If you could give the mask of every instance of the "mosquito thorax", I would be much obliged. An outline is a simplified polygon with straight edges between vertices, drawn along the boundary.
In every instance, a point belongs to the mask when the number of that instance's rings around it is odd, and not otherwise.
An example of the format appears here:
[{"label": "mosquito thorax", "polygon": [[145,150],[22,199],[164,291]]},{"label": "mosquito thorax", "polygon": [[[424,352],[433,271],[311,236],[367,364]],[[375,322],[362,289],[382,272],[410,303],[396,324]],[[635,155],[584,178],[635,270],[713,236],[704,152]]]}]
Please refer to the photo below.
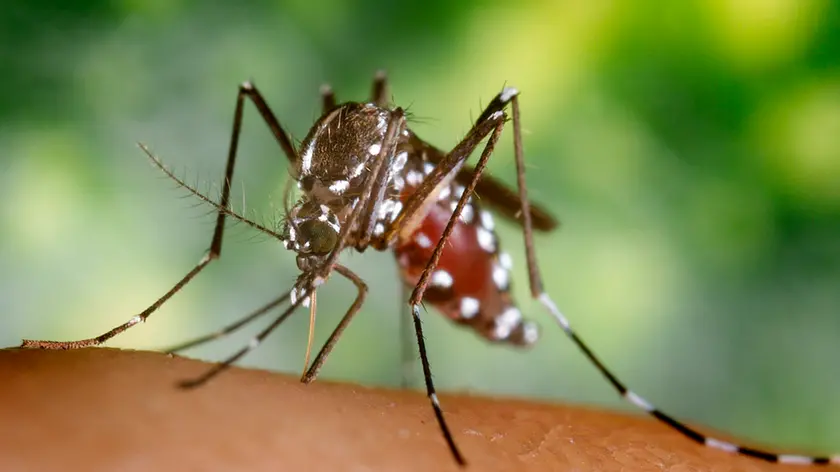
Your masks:
[{"label": "mosquito thorax", "polygon": [[284,230],[286,248],[298,253],[297,262],[300,269],[306,271],[319,265],[336,246],[342,225],[349,215],[363,189],[370,161],[379,155],[390,115],[390,110],[370,104],[348,102],[324,114],[313,126],[301,144],[298,159],[292,173],[303,196],[289,212]]},{"label": "mosquito thorax", "polygon": [[[348,102],[324,114],[312,128],[301,144],[298,161],[293,175],[298,180],[298,188],[310,199],[336,208],[347,207],[361,194],[370,165],[380,152],[392,111],[369,103]],[[342,221],[348,214],[339,215]]]}]

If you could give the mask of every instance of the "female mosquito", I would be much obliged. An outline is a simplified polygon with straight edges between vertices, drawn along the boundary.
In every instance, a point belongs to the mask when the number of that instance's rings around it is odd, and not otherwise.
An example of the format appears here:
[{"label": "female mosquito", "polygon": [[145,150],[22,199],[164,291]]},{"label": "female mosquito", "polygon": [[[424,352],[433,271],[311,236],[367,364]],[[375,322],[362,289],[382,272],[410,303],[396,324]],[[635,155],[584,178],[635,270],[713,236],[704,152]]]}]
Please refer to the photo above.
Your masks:
[{"label": "female mosquito", "polygon": [[[840,456],[812,457],[769,452],[709,437],[664,413],[625,386],[584,343],[544,289],[533,242],[533,230],[551,231],[558,223],[547,211],[528,201],[517,89],[506,86],[485,108],[465,137],[449,152],[444,152],[423,141],[408,127],[404,109],[388,105],[386,76],[380,72],[375,76],[370,101],[338,103],[330,87],[322,88],[323,113],[297,149],[253,82],[246,82],[239,86],[225,174],[219,203],[204,195],[173,174],[144,145],[140,145],[156,165],[181,186],[215,208],[218,213],[209,251],[181,280],[145,310],[110,331],[93,338],[66,342],[23,340],[23,347],[50,349],[72,349],[99,345],[146,319],[221,254],[226,217],[233,218],[281,241],[287,249],[296,252],[300,274],[290,291],[228,327],[174,348],[179,350],[226,335],[288,300],[288,308],[244,347],[200,377],[183,383],[187,388],[201,385],[254,349],[300,305],[314,305],[316,291],[334,272],[350,280],[358,288],[358,295],[302,377],[303,383],[313,382],[340,336],[362,305],[369,289],[360,277],[337,261],[344,249],[393,251],[404,283],[413,289],[409,302],[428,397],[449,450],[459,465],[467,464],[445,420],[433,383],[422,330],[420,303],[427,302],[456,323],[468,327],[489,341],[519,346],[533,345],[539,338],[537,324],[524,319],[511,297],[511,257],[501,250],[492,215],[480,206],[475,195],[503,216],[519,221],[523,229],[530,291],[573,342],[623,398],[666,425],[698,443],[730,453],[737,453],[771,462],[795,464],[840,464]],[[292,176],[302,196],[286,212],[284,223],[279,231],[243,217],[230,209],[230,193],[246,97],[255,105],[290,163]],[[507,107],[511,109],[518,192],[514,192],[483,171],[508,120]],[[465,162],[486,138],[486,143],[474,168]]]}]

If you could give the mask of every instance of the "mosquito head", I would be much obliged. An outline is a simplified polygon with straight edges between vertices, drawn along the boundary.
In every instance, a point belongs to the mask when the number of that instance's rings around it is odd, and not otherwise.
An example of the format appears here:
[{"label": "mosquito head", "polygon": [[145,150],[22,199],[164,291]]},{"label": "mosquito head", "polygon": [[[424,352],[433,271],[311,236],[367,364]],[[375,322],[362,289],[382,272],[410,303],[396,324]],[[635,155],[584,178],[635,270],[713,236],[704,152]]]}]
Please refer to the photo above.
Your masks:
[{"label": "mosquito head", "polygon": [[290,211],[287,217],[283,232],[285,238],[284,243],[287,249],[297,252],[297,263],[299,268],[304,271],[317,267],[337,245],[340,231],[340,223],[335,215],[327,205],[321,205],[309,200],[301,200]]}]

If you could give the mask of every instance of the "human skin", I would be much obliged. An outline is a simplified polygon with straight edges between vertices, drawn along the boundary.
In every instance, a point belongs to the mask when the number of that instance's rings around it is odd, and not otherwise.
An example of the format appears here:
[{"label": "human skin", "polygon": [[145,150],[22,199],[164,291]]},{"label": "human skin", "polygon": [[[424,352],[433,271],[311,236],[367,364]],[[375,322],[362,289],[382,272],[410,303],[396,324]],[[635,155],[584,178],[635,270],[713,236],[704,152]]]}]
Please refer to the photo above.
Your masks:
[{"label": "human skin", "polygon": [[[94,348],[65,351],[18,349],[0,350],[0,471],[56,470],[73,471],[247,470],[252,471],[434,471],[459,470],[445,446],[427,399],[422,392],[382,389],[320,380],[307,386],[284,374],[234,367],[200,388],[187,390],[176,387],[178,381],[195,377],[211,365],[204,362],[152,352]],[[452,431],[469,464],[468,471],[526,470],[611,471],[807,471],[802,466],[779,466],[702,447],[649,418],[580,407],[512,399],[471,396],[441,392],[440,396]]]}]

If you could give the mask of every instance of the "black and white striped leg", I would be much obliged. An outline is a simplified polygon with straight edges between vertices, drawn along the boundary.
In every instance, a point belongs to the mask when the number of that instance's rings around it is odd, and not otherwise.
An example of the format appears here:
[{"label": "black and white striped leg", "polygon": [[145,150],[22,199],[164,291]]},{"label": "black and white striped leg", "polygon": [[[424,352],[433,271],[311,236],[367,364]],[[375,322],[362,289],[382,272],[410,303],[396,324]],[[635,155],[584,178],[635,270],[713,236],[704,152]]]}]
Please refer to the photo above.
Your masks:
[{"label": "black and white striped leg", "polygon": [[[503,130],[506,118],[503,112],[499,111],[488,116],[484,122],[477,123],[464,140],[437,166],[447,173],[456,172],[479,143],[489,132],[490,136],[475,167],[473,179],[462,194],[440,238],[409,299],[427,392],[442,432],[455,459],[462,467],[466,463],[451,435],[433,384],[430,365],[426,351],[420,316],[420,305],[431,275],[438,263],[443,249],[451,234],[460,216],[467,201],[472,194]],[[412,208],[410,199],[405,208]],[[430,183],[425,185],[432,185],[430,176]]]},{"label": "black and white striped leg", "polygon": [[415,303],[411,305],[412,315],[423,372],[426,386],[427,394],[433,408],[436,418],[446,442],[456,462],[461,466],[465,466],[466,462],[462,454],[457,446],[446,422],[443,413],[432,378],[431,369],[426,350],[425,341],[422,329],[422,322],[420,318],[420,309],[419,304]]},{"label": "black and white striped leg", "polygon": [[517,171],[517,185],[522,206],[523,228],[529,275],[529,282],[532,296],[540,302],[558,323],[564,332],[609,382],[623,398],[633,405],[697,443],[729,453],[736,453],[774,463],[809,465],[840,465],[840,455],[818,457],[790,454],[781,454],[754,448],[741,446],[705,435],[659,410],[643,398],[626,387],[594,353],[572,328],[568,320],[559,310],[554,302],[543,288],[542,280],[538,267],[533,241],[533,230],[525,180],[525,169],[521,135],[518,101],[518,90],[507,86],[488,108],[497,103],[502,106],[509,102],[512,106],[515,156]]},{"label": "black and white striped leg", "polygon": [[561,313],[547,293],[543,292],[538,297],[540,302],[556,320],[566,334],[619,393],[624,398],[630,403],[694,441],[700,444],[729,453],[736,453],[774,463],[809,465],[840,465],[840,455],[819,457],[791,454],[781,454],[754,448],[739,445],[726,441],[707,436],[654,407],[651,403],[629,389],[608,369],[575,332],[570,325],[566,317]]}]

